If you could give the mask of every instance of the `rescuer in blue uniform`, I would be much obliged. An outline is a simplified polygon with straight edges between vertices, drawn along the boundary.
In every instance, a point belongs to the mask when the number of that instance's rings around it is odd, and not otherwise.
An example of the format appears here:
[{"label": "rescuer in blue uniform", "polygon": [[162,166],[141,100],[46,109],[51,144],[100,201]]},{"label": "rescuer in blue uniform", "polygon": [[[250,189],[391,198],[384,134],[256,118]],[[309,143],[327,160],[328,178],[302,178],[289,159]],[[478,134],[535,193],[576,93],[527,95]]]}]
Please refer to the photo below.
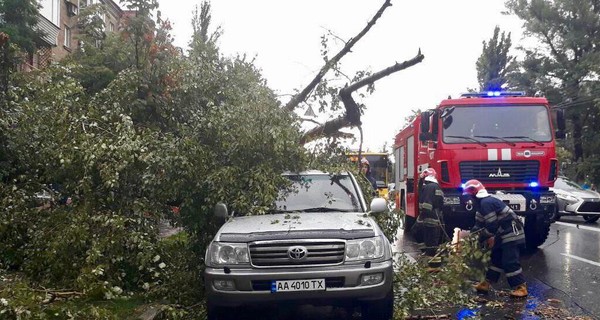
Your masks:
[{"label": "rescuer in blue uniform", "polygon": [[475,196],[477,205],[476,222],[472,232],[477,232],[481,242],[486,244],[487,248],[491,249],[491,263],[486,273],[486,279],[473,287],[479,292],[489,292],[492,283],[497,283],[502,273],[505,273],[508,282],[512,289],[510,296],[519,298],[528,296],[526,283],[519,260],[520,248],[525,242],[525,237],[522,223],[514,212],[500,199],[490,196],[481,182],[477,180],[470,180],[465,183],[464,193]]},{"label": "rescuer in blue uniform", "polygon": [[444,226],[443,227],[442,213],[444,194],[440,187],[436,178],[438,173],[432,168],[427,168],[421,172],[420,176],[422,180],[423,184],[419,191],[419,215],[417,219],[417,232],[420,234],[416,237],[418,242],[423,242],[424,252],[428,259],[428,271],[433,272],[438,271],[441,266],[442,260],[437,251],[440,244]]}]

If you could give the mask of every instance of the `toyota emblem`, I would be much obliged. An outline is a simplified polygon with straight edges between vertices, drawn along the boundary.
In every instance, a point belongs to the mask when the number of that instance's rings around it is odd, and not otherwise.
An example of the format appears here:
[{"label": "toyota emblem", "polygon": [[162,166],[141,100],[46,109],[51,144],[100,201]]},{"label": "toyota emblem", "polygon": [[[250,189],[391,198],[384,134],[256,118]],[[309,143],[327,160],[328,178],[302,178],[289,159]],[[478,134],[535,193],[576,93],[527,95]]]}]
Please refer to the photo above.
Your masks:
[{"label": "toyota emblem", "polygon": [[301,246],[293,246],[288,249],[288,255],[290,259],[298,261],[305,259],[307,255],[307,250],[305,247]]}]

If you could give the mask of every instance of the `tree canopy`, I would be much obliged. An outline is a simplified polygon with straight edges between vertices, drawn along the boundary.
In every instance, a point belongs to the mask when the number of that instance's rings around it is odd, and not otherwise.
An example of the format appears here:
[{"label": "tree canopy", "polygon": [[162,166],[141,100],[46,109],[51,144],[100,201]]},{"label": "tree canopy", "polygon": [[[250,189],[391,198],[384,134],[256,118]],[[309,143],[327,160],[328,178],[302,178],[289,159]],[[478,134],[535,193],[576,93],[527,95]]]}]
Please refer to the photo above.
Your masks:
[{"label": "tree canopy", "polygon": [[508,77],[516,70],[516,63],[515,58],[509,54],[512,45],[510,33],[506,34],[504,32],[500,33],[500,28],[496,26],[492,37],[488,42],[484,41],[482,53],[476,63],[477,75],[480,88],[480,91],[496,90],[505,89],[510,89],[508,81]]},{"label": "tree canopy", "polygon": [[595,137],[597,133],[599,75],[600,47],[600,3],[594,0],[559,0],[555,1],[537,0],[508,0],[506,5],[510,13],[520,18],[524,23],[525,34],[536,39],[539,46],[523,49],[527,55],[520,64],[521,74],[515,78],[515,84],[528,89],[529,93],[540,93],[546,95],[557,107],[566,108],[572,134],[569,144],[572,144],[574,161],[581,161],[587,156],[597,157],[593,141],[599,141]]}]

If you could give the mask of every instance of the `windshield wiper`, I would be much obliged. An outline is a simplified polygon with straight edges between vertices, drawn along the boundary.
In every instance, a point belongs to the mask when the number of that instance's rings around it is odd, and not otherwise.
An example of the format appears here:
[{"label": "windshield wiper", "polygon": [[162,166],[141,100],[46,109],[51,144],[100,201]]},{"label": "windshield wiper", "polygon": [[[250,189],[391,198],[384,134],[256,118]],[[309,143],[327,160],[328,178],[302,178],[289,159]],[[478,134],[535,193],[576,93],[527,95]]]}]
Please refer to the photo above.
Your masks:
[{"label": "windshield wiper", "polygon": [[275,214],[280,213],[296,213],[300,211],[298,210],[282,210],[272,209],[274,210],[270,210],[267,212]]},{"label": "windshield wiper", "polygon": [[493,136],[484,136],[476,135],[475,137],[481,138],[492,139],[499,140],[504,142],[510,145],[511,146],[516,146],[516,144],[515,143],[505,139],[501,137]]},{"label": "windshield wiper", "polygon": [[539,141],[527,136],[507,136],[509,137],[504,137],[502,138],[513,139],[526,139],[535,143],[541,146],[545,145],[544,144],[543,142]]},{"label": "windshield wiper", "polygon": [[484,147],[487,147],[487,144],[474,138],[466,136],[460,136],[448,135],[444,137],[453,138],[459,138],[463,139],[470,140],[479,144]]},{"label": "windshield wiper", "polygon": [[316,207],[314,208],[309,208],[298,210],[296,211],[305,212],[353,212],[358,210],[347,209],[345,209],[326,207]]}]

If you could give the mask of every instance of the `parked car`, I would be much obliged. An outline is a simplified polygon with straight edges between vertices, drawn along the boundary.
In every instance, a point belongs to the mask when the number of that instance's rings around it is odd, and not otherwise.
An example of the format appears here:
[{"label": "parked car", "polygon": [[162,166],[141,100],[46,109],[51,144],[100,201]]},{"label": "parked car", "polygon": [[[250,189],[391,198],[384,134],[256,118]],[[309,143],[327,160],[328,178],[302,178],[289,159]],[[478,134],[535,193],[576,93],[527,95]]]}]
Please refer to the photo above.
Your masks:
[{"label": "parked car", "polygon": [[578,215],[582,216],[586,222],[593,223],[600,219],[600,194],[594,190],[584,189],[575,182],[565,177],[558,177],[553,188],[550,189],[556,194],[557,202],[555,220],[559,220],[561,216],[574,215]]},{"label": "parked car", "polygon": [[230,216],[224,203],[215,206],[215,216],[227,219],[216,235],[206,252],[205,284],[209,319],[235,318],[235,312],[231,307],[250,305],[271,304],[284,301],[299,304],[361,306],[362,319],[391,319],[393,312],[393,268],[391,244],[370,214],[374,213],[385,214],[388,206],[383,198],[373,198],[369,210],[356,179],[349,173],[333,175],[318,171],[309,171],[285,175],[292,184],[280,191],[280,196],[269,214],[250,216]]}]

